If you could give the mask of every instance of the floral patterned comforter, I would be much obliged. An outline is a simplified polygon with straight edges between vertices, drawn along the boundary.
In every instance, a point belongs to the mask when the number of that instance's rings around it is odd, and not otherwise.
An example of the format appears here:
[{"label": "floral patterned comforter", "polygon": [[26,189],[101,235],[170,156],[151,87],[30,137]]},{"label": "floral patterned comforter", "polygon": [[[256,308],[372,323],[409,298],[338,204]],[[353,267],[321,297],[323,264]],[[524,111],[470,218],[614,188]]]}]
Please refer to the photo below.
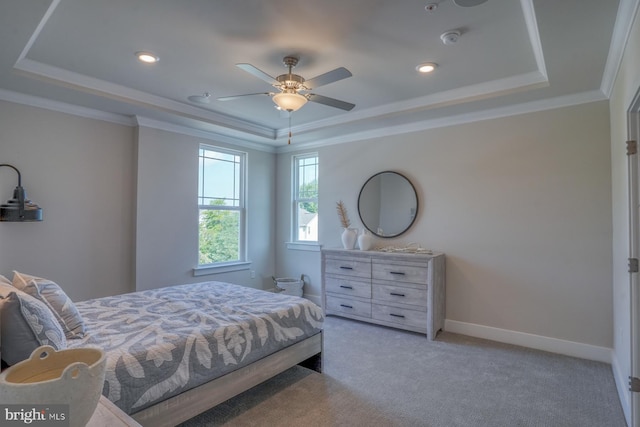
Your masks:
[{"label": "floral patterned comforter", "polygon": [[132,414],[161,401],[258,360],[265,356],[320,332],[323,319],[321,308],[306,299],[263,291],[221,282],[206,282],[170,287],[95,299],[76,303],[88,330],[84,338],[68,341],[69,347],[96,345],[107,351],[107,368],[103,394],[127,413]]}]

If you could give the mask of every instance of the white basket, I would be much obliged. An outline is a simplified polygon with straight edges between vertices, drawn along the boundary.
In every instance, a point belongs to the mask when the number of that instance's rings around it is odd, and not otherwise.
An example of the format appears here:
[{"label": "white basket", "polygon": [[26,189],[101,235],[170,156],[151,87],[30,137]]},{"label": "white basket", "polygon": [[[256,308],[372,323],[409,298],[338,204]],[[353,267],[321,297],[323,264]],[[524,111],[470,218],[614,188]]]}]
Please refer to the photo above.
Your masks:
[{"label": "white basket", "polygon": [[288,278],[275,278],[276,286],[277,290],[284,294],[301,297],[303,296],[303,287],[304,283],[302,279]]},{"label": "white basket", "polygon": [[29,358],[8,368],[0,374],[0,400],[1,404],[58,405],[69,405],[69,426],[74,427],[84,427],[91,417],[98,403],[104,384],[106,365],[106,355],[102,349],[88,347],[67,349],[56,351],[52,346],[41,346],[34,350]]}]

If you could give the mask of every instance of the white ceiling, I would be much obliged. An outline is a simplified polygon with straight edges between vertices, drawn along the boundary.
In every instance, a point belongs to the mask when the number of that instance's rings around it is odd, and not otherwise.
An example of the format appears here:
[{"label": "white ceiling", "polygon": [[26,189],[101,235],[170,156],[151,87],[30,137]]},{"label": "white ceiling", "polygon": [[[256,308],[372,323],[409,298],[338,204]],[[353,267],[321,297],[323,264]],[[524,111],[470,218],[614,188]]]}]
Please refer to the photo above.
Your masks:
[{"label": "white ceiling", "polygon": [[[274,90],[266,83],[234,65],[247,62],[274,77],[286,71],[281,59],[290,54],[301,59],[294,72],[308,79],[343,66],[354,76],[314,89],[314,93],[354,103],[356,107],[349,112],[310,102],[292,115],[293,144],[331,143],[387,134],[477,118],[607,98],[624,43],[630,11],[636,9],[639,0],[491,0],[474,7],[460,7],[451,0],[234,0],[25,0],[0,2],[0,98],[56,108],[72,108],[117,120],[135,116],[139,122],[165,126],[182,126],[223,140],[233,138],[270,147],[286,146],[290,120],[282,117],[269,97],[256,95],[222,103],[217,97]],[[137,62],[135,51],[151,50],[161,58],[155,66]],[[450,29],[463,33],[456,45],[444,45],[439,36]],[[421,62],[435,62],[440,66],[431,75],[420,75],[414,68]],[[211,92],[210,104],[192,104],[186,97]],[[438,6],[431,14],[424,7],[430,1]]]}]

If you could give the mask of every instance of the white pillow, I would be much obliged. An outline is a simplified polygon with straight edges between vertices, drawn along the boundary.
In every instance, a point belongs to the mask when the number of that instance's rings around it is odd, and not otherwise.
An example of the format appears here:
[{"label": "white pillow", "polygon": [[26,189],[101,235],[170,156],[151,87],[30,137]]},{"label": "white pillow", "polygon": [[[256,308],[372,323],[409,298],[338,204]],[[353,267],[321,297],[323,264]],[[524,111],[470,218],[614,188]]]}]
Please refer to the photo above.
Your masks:
[{"label": "white pillow", "polygon": [[5,277],[1,275],[0,276],[0,284],[5,284],[12,285],[12,282],[10,281]]},{"label": "white pillow", "polygon": [[20,273],[15,270],[12,285],[44,303],[49,308],[60,324],[67,339],[79,338],[85,335],[85,326],[83,320],[74,303],[56,283],[47,279]]}]

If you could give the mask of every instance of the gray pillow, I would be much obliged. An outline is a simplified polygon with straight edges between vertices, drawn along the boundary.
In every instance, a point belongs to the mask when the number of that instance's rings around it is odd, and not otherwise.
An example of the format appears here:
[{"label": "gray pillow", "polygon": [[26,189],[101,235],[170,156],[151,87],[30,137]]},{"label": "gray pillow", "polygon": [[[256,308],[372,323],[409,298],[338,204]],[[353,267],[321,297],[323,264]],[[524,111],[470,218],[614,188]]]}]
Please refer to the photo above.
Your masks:
[{"label": "gray pillow", "polygon": [[84,336],[85,330],[85,326],[82,318],[75,305],[58,284],[50,280],[21,273],[14,271],[13,286],[19,289],[44,303],[51,310],[61,326],[67,339],[78,338]]},{"label": "gray pillow", "polygon": [[14,288],[12,292],[9,286],[0,284],[0,354],[3,361],[10,365],[15,364],[28,358],[35,349],[42,345],[50,345],[57,350],[66,348],[66,339],[61,327],[47,306],[40,301]]}]

